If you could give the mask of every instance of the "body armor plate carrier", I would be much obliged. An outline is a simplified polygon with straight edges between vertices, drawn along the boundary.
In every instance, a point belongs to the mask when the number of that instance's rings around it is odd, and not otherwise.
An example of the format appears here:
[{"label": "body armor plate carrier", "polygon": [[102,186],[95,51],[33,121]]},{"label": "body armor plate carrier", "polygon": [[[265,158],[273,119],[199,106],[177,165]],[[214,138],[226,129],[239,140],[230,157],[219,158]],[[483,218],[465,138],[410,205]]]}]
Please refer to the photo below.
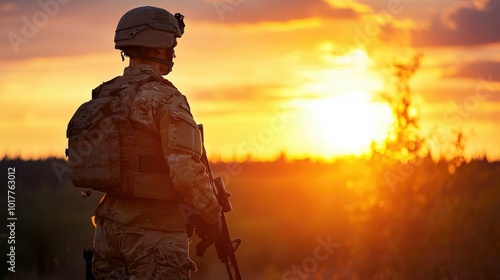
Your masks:
[{"label": "body armor plate carrier", "polygon": [[169,174],[169,168],[164,158],[159,134],[149,133],[134,127],[130,119],[130,108],[140,86],[146,83],[155,81],[174,87],[168,81],[145,74],[126,84],[117,85],[113,83],[116,78],[101,85],[92,91],[92,99],[79,107],[69,122],[67,131],[68,147],[66,154],[71,171],[70,178],[75,187],[88,188],[107,193],[129,196],[167,200],[179,199],[179,195],[175,190]]}]

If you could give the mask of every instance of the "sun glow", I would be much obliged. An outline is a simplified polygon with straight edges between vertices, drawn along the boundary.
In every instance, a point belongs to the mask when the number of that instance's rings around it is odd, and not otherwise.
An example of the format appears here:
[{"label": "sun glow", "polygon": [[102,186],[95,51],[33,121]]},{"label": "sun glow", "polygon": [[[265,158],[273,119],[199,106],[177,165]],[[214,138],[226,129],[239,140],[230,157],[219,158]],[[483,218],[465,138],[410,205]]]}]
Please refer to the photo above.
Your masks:
[{"label": "sun glow", "polygon": [[377,101],[374,92],[380,92],[384,87],[383,81],[374,69],[374,62],[364,49],[354,49],[347,53],[341,54],[334,54],[334,43],[326,42],[317,47],[325,63],[331,66],[320,69],[311,69],[301,72],[305,82],[295,90],[297,98],[290,103],[301,112],[297,124],[297,131],[290,136],[294,144],[292,150],[300,156],[309,156],[329,159],[339,156],[361,155],[369,154],[372,143],[381,144],[387,138],[394,119],[390,105],[381,101]]},{"label": "sun glow", "polygon": [[389,105],[379,102],[374,102],[370,94],[363,92],[353,92],[320,99],[312,100],[303,105],[304,110],[303,123],[305,131],[313,153],[328,157],[343,155],[360,155],[369,153],[371,142],[379,143],[383,142],[387,136],[393,121],[393,117]]}]

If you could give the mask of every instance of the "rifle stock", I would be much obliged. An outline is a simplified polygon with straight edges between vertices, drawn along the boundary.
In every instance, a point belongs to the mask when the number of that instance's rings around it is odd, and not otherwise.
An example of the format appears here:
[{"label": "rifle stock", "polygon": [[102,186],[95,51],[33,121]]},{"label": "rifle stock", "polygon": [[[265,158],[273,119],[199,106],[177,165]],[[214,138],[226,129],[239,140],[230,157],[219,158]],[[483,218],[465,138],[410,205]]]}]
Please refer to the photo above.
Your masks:
[{"label": "rifle stock", "polygon": [[[226,191],[224,183],[221,177],[213,178],[212,170],[209,163],[204,145],[204,136],[203,125],[199,124],[197,128],[201,131],[203,147],[202,154],[202,161],[206,168],[210,181],[219,204],[221,208],[220,218],[222,227],[222,234],[216,242],[215,245],[217,255],[222,264],[224,263],[230,280],[236,279],[237,280],[242,280],[236,257],[235,252],[241,243],[241,238],[231,239],[225,213],[233,209],[232,205],[229,199],[230,197],[230,193]],[[203,239],[197,247],[196,246],[198,256],[203,256],[204,252],[210,245],[203,244]]]},{"label": "rifle stock", "polygon": [[95,280],[95,279],[92,272],[92,260],[94,253],[93,249],[84,249],[83,252],[83,257],[85,261],[85,280]]}]

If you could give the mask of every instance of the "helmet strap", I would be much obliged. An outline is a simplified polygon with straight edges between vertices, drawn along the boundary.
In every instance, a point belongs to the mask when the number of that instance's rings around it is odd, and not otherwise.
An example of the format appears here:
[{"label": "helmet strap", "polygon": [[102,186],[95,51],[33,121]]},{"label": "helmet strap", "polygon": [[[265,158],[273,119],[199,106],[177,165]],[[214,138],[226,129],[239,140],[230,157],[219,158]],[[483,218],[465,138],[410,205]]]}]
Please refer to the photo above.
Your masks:
[{"label": "helmet strap", "polygon": [[[168,48],[167,51],[168,54],[167,59],[163,59],[156,57],[151,56],[147,54],[142,51],[138,52],[134,50],[127,50],[127,54],[135,57],[154,62],[164,65],[168,67],[168,72],[166,73],[171,73],[173,66],[173,48]],[[121,52],[122,60],[123,61],[124,60],[123,51]]]}]

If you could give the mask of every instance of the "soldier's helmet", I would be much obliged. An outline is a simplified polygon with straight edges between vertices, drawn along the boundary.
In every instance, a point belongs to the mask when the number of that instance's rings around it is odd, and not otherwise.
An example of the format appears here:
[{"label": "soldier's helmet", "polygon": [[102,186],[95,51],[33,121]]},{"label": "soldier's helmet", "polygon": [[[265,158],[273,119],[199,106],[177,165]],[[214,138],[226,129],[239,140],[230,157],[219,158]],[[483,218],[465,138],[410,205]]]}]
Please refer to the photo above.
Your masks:
[{"label": "soldier's helmet", "polygon": [[128,47],[168,48],[172,47],[176,38],[180,38],[184,32],[184,24],[183,20],[184,16],[179,13],[173,15],[165,9],[149,6],[144,6],[130,10],[122,16],[117,26],[114,39],[115,45],[115,49],[124,49]]}]

